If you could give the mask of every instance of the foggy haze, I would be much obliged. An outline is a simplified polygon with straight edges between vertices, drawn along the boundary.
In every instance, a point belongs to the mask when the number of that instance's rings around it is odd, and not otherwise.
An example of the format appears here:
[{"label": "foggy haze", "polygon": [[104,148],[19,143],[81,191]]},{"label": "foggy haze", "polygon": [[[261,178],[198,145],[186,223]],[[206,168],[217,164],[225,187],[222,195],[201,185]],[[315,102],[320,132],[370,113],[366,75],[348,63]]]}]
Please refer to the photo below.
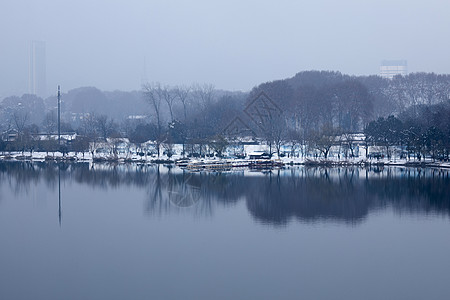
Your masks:
[{"label": "foggy haze", "polygon": [[209,82],[222,89],[247,91],[261,82],[292,76],[303,69],[335,70],[354,75],[378,74],[380,62],[384,59],[404,59],[408,61],[409,72],[423,71],[450,74],[450,61],[447,56],[450,51],[450,21],[448,17],[450,3],[441,0],[421,1],[362,1],[358,0],[280,1],[151,1],[85,1],[39,1],[5,0],[0,5],[0,99],[13,94],[20,95],[28,91],[28,64],[30,41],[37,40],[46,41],[47,81],[47,94],[50,95],[60,83],[65,91],[82,86],[94,86],[104,90],[139,90],[143,80],[164,82],[171,85],[198,82]]}]

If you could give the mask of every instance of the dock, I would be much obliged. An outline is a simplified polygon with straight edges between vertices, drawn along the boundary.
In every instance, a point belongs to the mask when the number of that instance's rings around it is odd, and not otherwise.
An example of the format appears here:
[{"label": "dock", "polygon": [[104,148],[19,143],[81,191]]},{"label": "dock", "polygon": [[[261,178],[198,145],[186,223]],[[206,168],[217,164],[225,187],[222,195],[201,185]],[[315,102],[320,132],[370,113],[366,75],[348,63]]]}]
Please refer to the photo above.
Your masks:
[{"label": "dock", "polygon": [[237,168],[242,168],[259,169],[257,170],[266,169],[270,169],[283,167],[284,163],[279,160],[261,159],[256,160],[211,160],[189,161],[184,161],[176,163],[177,166],[184,168],[190,171],[230,171]]}]

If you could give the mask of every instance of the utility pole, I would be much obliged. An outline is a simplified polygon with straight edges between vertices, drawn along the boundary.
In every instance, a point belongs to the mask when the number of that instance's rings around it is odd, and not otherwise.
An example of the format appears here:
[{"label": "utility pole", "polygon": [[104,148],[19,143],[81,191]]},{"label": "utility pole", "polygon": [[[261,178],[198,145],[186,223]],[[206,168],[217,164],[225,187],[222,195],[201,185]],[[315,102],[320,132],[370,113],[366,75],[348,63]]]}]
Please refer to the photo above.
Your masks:
[{"label": "utility pole", "polygon": [[61,139],[60,122],[60,104],[61,100],[60,89],[60,85],[58,85],[57,92],[58,109],[58,144],[61,145]]},{"label": "utility pole", "polygon": [[[61,167],[62,166],[58,165],[58,208],[59,224],[61,228],[62,213],[61,210]],[[60,121],[60,106],[61,100],[60,85],[58,85],[57,90],[58,111],[58,144],[61,151],[61,140]]]}]

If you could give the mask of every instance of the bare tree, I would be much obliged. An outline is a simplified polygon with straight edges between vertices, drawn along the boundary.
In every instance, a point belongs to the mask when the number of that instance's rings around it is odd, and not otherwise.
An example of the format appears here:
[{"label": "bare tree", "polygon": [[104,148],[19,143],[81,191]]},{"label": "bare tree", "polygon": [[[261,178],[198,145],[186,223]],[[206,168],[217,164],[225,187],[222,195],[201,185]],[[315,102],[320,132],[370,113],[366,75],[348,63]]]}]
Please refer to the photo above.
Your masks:
[{"label": "bare tree", "polygon": [[161,102],[164,97],[163,94],[163,90],[160,83],[156,82],[157,83],[147,83],[143,85],[143,91],[145,99],[145,100],[149,102],[153,109],[157,120],[158,134],[161,134]]},{"label": "bare tree", "polygon": [[126,119],[122,121],[120,125],[120,130],[124,133],[126,137],[130,138],[133,134],[134,131],[136,127],[139,123],[139,121],[137,122],[133,122],[135,121],[130,119]]},{"label": "bare tree", "polygon": [[162,88],[162,94],[163,98],[167,104],[169,109],[171,120],[172,123],[174,119],[173,116],[173,105],[177,95],[169,86],[164,86],[166,87]]},{"label": "bare tree", "polygon": [[89,151],[91,152],[92,156],[93,158],[94,156],[97,145],[98,140],[99,138],[98,127],[96,123],[96,117],[94,113],[91,113],[86,115],[83,119],[80,127],[80,131],[85,135],[89,142]]},{"label": "bare tree", "polygon": [[336,130],[331,127],[332,126],[326,125],[319,131],[312,134],[312,141],[314,145],[314,147],[322,153],[325,159],[329,158],[328,157],[329,152],[331,148],[335,142],[336,136]]},{"label": "bare tree", "polygon": [[28,124],[29,116],[28,112],[27,112],[16,110],[13,114],[13,123],[17,131],[17,133],[19,136],[20,137],[22,136],[27,125]]},{"label": "bare tree", "polygon": [[214,85],[210,84],[204,84],[202,85],[198,84],[194,84],[193,87],[193,91],[196,97],[200,99],[202,107],[202,109],[206,110],[211,104],[214,98],[215,94],[215,90]]},{"label": "bare tree", "polygon": [[273,120],[271,127],[271,134],[273,141],[274,145],[275,145],[278,158],[280,157],[281,149],[282,146],[285,140],[286,130],[286,126],[284,118],[281,115]]},{"label": "bare tree", "polygon": [[295,157],[295,152],[299,145],[301,146],[303,141],[302,136],[299,131],[291,129],[289,129],[286,135],[289,142],[290,148],[290,155],[292,158]]},{"label": "bare tree", "polygon": [[350,151],[350,157],[354,157],[355,156],[354,151],[356,146],[355,144],[354,135],[352,134],[347,132],[343,132],[341,136],[341,142],[346,148],[344,154],[345,158],[349,157],[348,156],[348,151]]},{"label": "bare tree", "polygon": [[109,136],[115,131],[116,126],[113,120],[108,118],[106,115],[99,115],[94,118],[95,125],[97,128],[98,132],[103,140],[106,141]]},{"label": "bare tree", "polygon": [[6,123],[4,124],[3,125],[5,129],[6,135],[6,141],[9,141],[9,136],[10,132],[13,128],[14,124],[13,125],[13,121],[11,117],[10,117],[6,119]]},{"label": "bare tree", "polygon": [[[171,158],[173,156],[174,152],[174,145],[172,140],[170,136],[171,135],[167,135],[164,140],[161,144],[164,150],[164,152],[167,156],[167,157]],[[159,154],[158,155],[159,157]]]},{"label": "bare tree", "polygon": [[222,157],[228,145],[228,141],[221,135],[219,135],[212,137],[209,141],[208,146],[216,153],[218,157]]},{"label": "bare tree", "polygon": [[186,124],[187,116],[187,102],[189,97],[190,91],[191,93],[191,88],[186,86],[177,86],[174,90],[174,92],[183,106],[184,117],[184,121]]},{"label": "bare tree", "polygon": [[57,124],[57,120],[56,115],[54,111],[49,111],[45,116],[45,117],[42,124],[44,129],[47,134],[51,134],[55,132],[56,130]]}]

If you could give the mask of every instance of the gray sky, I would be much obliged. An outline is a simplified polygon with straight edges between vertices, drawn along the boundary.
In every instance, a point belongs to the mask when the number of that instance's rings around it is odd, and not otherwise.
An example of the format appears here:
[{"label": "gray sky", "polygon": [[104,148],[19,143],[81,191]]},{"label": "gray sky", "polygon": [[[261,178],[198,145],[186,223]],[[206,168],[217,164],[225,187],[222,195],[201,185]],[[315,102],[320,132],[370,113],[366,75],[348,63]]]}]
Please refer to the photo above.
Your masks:
[{"label": "gray sky", "polygon": [[243,0],[211,1],[77,0],[1,0],[0,5],[0,97],[27,92],[29,43],[33,40],[46,40],[47,58],[47,80],[49,93],[60,83],[65,91],[79,86],[95,86],[104,90],[132,90],[140,88],[146,60],[146,79],[168,84],[213,83],[217,88],[235,90],[249,90],[260,82],[289,77],[302,70],[336,70],[349,74],[377,74],[381,59],[407,59],[410,72],[424,71],[450,74],[450,0],[409,1],[389,0],[373,0],[247,1]]}]

